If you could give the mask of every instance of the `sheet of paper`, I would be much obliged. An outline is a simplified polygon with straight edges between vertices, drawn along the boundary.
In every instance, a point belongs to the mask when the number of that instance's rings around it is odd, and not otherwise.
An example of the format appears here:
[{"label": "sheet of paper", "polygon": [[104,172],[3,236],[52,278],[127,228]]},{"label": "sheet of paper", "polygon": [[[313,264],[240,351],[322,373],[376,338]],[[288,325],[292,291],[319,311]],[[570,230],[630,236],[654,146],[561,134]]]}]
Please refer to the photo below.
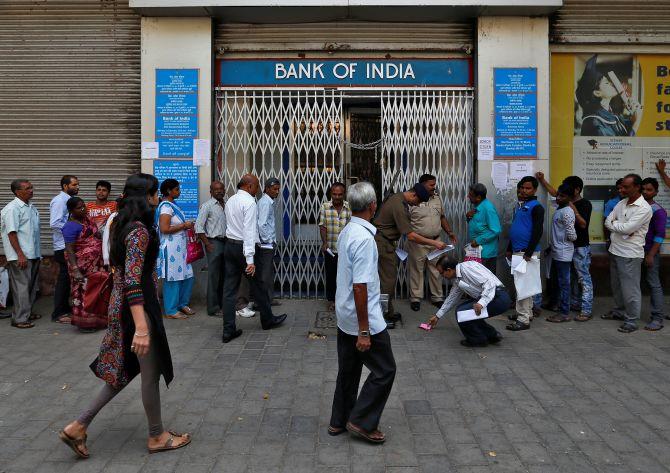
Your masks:
[{"label": "sheet of paper", "polygon": [[477,159],[480,161],[492,161],[494,157],[494,137],[478,137],[478,152]]},{"label": "sheet of paper", "polygon": [[158,159],[159,155],[159,142],[141,142],[141,159],[148,159],[153,160]]},{"label": "sheet of paper", "polygon": [[492,168],[491,175],[494,187],[500,190],[505,190],[509,188],[508,177],[508,162],[494,161],[492,164]]},{"label": "sheet of paper", "polygon": [[485,306],[482,310],[480,315],[477,315],[474,310],[457,311],[456,316],[457,314],[457,320],[459,323],[473,320],[482,319],[488,318],[488,312]]},{"label": "sheet of paper", "polygon": [[515,180],[519,180],[524,177],[533,175],[533,161],[515,161],[509,163],[509,178]]},{"label": "sheet of paper", "polygon": [[395,250],[398,257],[401,261],[405,261],[407,259],[408,255],[408,253],[404,250],[400,248],[396,248],[396,250]]},{"label": "sheet of paper", "polygon": [[335,253],[329,248],[327,248],[326,253],[332,257],[335,257]]},{"label": "sheet of paper", "polygon": [[427,254],[427,259],[431,261],[439,257],[445,253],[454,249],[454,245],[447,245],[447,247],[441,250],[434,250]]},{"label": "sheet of paper", "polygon": [[265,249],[274,249],[274,248],[273,244],[260,244],[260,248]]},{"label": "sheet of paper", "polygon": [[209,166],[211,163],[211,143],[209,139],[193,139],[193,164],[196,166]]}]

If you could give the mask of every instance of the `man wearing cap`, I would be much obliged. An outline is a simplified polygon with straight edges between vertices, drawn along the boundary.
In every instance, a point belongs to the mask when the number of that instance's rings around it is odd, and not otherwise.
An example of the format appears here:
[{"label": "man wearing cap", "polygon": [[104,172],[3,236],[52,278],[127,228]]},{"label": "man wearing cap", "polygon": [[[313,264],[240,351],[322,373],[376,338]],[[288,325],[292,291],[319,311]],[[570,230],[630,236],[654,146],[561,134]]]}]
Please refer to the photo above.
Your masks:
[{"label": "man wearing cap", "polygon": [[257,246],[257,257],[262,261],[260,265],[262,269],[259,275],[263,286],[267,291],[268,295],[268,300],[274,305],[279,305],[278,300],[273,303],[274,287],[274,257],[276,245],[275,206],[275,199],[279,196],[280,184],[278,178],[270,177],[265,183],[264,192],[257,205],[258,209],[258,229],[260,242]]},{"label": "man wearing cap", "polygon": [[392,302],[395,293],[398,265],[398,257],[396,253],[397,241],[405,234],[408,240],[415,243],[432,246],[438,249],[446,248],[446,243],[435,239],[430,239],[422,236],[412,230],[408,208],[429,200],[430,194],[423,184],[417,183],[412,189],[391,195],[382,205],[374,222],[377,229],[375,237],[379,253],[378,266],[381,282],[381,292],[388,295],[389,301],[385,317],[389,328],[395,328],[395,322],[401,319],[401,315],[394,312]]}]

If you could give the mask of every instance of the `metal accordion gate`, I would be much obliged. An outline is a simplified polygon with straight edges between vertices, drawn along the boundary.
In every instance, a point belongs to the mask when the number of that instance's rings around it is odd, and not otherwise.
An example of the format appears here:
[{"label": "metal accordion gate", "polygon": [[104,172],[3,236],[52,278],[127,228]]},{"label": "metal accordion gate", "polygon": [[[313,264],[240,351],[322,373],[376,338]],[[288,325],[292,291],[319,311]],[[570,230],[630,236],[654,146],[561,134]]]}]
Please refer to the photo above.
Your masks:
[{"label": "metal accordion gate", "polygon": [[[334,181],[346,182],[345,165],[344,109],[348,98],[362,95],[378,97],[381,116],[381,135],[379,168],[383,193],[407,189],[415,183],[421,174],[429,173],[437,176],[438,189],[444,202],[446,215],[462,241],[465,236],[464,215],[467,209],[467,191],[473,175],[472,141],[473,117],[473,94],[471,89],[428,90],[424,89],[371,91],[300,89],[284,90],[216,89],[216,139],[217,175],[226,187],[228,195],[232,195],[241,176],[248,172],[257,175],[262,183],[269,177],[277,177],[281,184],[281,192],[276,204],[278,245],[275,284],[282,297],[315,298],[322,294],[325,281],[318,224],[320,206],[327,198],[327,191]],[[404,292],[406,275],[403,264],[399,277],[400,289]]]}]

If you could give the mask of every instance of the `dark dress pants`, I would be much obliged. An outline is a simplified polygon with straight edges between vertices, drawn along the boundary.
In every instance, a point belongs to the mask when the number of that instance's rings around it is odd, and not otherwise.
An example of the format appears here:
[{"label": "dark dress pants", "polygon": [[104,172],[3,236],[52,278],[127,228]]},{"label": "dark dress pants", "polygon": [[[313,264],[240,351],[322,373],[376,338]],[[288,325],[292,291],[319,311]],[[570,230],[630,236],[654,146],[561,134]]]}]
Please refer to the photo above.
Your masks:
[{"label": "dark dress pants", "polygon": [[[337,428],[345,427],[347,421],[369,432],[377,429],[382,413],[391,391],[396,373],[396,366],[392,350],[389,332],[385,330],[371,337],[371,348],[366,352],[361,352],[356,349],[357,336],[349,335],[338,329],[337,341],[338,361],[338,373],[333,402],[330,425]],[[363,365],[369,369],[370,373],[358,395],[358,389]]]},{"label": "dark dress pants", "polygon": [[274,261],[275,249],[264,249],[259,246],[256,246],[255,260],[257,261],[262,270],[258,275],[267,293],[268,299],[271,303],[274,297]]},{"label": "dark dress pants", "polygon": [[252,277],[246,276],[245,272],[247,265],[243,252],[243,246],[241,242],[232,241],[229,239],[226,243],[224,250],[225,262],[225,277],[223,295],[224,303],[223,312],[223,334],[228,335],[232,334],[236,331],[235,314],[235,308],[239,286],[242,276],[247,277],[255,302],[258,307],[260,312],[261,324],[263,328],[267,327],[271,324],[274,317],[271,310],[270,303],[268,299],[267,290],[263,285],[260,276],[263,270],[262,263],[259,258],[255,258],[256,274]]},{"label": "dark dress pants", "polygon": [[327,301],[334,302],[336,293],[337,270],[338,260],[338,255],[331,256],[326,252],[324,255],[324,259],[326,282],[326,295]]},{"label": "dark dress pants", "polygon": [[[472,343],[487,343],[492,340],[498,338],[500,335],[495,328],[486,322],[486,319],[457,323],[463,334],[468,341]],[[502,314],[511,307],[511,299],[505,288],[499,287],[496,291],[495,297],[486,307],[490,318]],[[477,301],[473,300],[469,300],[458,306],[457,311],[471,310],[473,306]]]},{"label": "dark dress pants", "polygon": [[70,301],[70,280],[66,260],[65,262],[64,250],[58,250],[54,252],[54,261],[59,264],[59,271],[54,291],[54,308],[51,316],[52,320],[56,320],[65,315],[71,313]]},{"label": "dark dress pants", "polygon": [[208,314],[213,315],[223,307],[223,285],[225,277],[225,260],[224,256],[225,242],[221,239],[213,239],[209,239],[213,247],[212,252],[206,252],[208,269],[207,302],[207,310]]}]

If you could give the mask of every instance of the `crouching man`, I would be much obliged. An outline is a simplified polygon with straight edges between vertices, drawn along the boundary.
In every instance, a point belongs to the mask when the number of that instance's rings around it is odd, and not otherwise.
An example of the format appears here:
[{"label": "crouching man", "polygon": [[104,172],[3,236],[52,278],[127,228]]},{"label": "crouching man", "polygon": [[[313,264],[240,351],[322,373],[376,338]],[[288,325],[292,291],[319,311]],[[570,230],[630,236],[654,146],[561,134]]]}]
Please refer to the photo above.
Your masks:
[{"label": "crouching man", "polygon": [[[437,267],[443,277],[452,281],[452,288],[445,302],[435,315],[427,322],[434,327],[445,314],[455,308],[457,312],[469,310],[474,310],[477,315],[480,315],[485,307],[489,318],[503,313],[510,307],[511,301],[510,297],[501,281],[488,269],[480,263],[473,261],[464,262],[459,264],[445,256],[439,260]],[[502,335],[483,318],[460,323],[457,324],[465,337],[460,343],[467,347],[483,347],[491,343],[499,343],[502,339]]]},{"label": "crouching man", "polygon": [[[328,433],[334,436],[347,431],[372,443],[383,443],[386,437],[378,428],[379,422],[393,385],[396,369],[390,338],[380,303],[380,281],[377,269],[378,253],[374,236],[377,230],[370,222],[376,211],[376,196],[373,186],[367,182],[360,182],[351,186],[346,195],[351,208],[352,218],[338,236],[337,288],[335,302],[338,330],[337,340],[338,372]],[[371,371],[358,394],[358,389],[363,365]]]}]

